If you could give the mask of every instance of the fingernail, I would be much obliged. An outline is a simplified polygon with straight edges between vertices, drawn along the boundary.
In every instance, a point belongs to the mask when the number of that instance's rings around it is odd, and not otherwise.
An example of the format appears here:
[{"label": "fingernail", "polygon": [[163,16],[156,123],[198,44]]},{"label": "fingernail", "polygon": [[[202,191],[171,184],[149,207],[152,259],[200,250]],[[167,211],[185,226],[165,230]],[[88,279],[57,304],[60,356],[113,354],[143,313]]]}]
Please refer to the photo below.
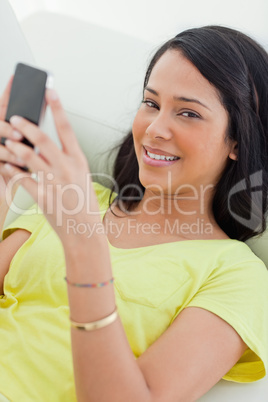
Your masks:
[{"label": "fingernail", "polygon": [[49,99],[53,100],[57,100],[58,98],[58,96],[55,90],[51,89],[48,90],[48,95]]},{"label": "fingernail", "polygon": [[9,171],[12,169],[12,165],[8,164],[10,163],[5,163],[4,166],[5,169]]},{"label": "fingernail", "polygon": [[14,162],[20,165],[25,165],[25,163],[22,159],[18,157],[17,159],[16,157],[16,162]]},{"label": "fingernail", "polygon": [[12,133],[12,137],[15,139],[19,140],[23,138],[22,134],[17,131],[18,130],[13,130]]},{"label": "fingernail", "polygon": [[22,119],[20,116],[12,116],[10,119],[10,121],[12,125],[16,125],[20,123]]},{"label": "fingernail", "polygon": [[5,144],[5,146],[9,148],[9,147],[12,148],[14,142],[8,139],[6,139]]}]

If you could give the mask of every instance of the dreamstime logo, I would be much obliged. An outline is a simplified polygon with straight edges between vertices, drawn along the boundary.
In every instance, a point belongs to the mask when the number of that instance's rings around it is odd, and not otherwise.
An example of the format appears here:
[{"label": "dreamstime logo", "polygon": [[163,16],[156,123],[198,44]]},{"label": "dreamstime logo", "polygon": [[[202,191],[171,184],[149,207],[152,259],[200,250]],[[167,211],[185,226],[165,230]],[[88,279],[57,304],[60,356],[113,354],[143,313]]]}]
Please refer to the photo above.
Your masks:
[{"label": "dreamstime logo", "polygon": [[[261,226],[262,222],[262,210],[263,194],[262,190],[263,180],[263,173],[261,170],[249,176],[250,178],[249,185],[248,187],[245,179],[244,179],[237,183],[230,191],[228,197],[228,207],[229,211],[233,218],[244,226],[253,230],[257,230]],[[250,211],[250,215],[248,219],[242,216],[235,212],[231,205],[231,198],[241,192],[245,192],[246,190],[250,190],[250,200],[251,206]]]}]

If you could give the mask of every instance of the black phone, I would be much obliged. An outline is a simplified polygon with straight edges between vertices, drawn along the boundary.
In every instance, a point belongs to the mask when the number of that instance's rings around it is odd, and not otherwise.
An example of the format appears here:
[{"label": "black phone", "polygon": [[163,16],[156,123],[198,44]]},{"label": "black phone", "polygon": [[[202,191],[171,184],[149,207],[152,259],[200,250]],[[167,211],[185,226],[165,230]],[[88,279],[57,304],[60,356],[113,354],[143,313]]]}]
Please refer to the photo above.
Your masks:
[{"label": "black phone", "polygon": [[[9,122],[12,115],[17,115],[25,118],[36,125],[40,124],[44,115],[46,106],[45,97],[45,89],[52,86],[52,77],[50,73],[22,63],[18,63],[16,67],[6,114],[5,121]],[[25,139],[21,141],[29,146],[33,147],[32,143]],[[1,138],[1,144],[4,144],[6,138]]]}]

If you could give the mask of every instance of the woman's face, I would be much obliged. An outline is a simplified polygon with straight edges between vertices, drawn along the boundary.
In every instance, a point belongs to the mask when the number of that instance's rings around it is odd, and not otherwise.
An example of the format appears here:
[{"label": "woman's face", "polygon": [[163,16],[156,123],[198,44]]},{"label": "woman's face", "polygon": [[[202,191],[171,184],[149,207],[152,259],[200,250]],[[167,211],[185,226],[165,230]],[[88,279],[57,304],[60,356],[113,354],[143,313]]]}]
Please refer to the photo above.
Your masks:
[{"label": "woman's face", "polygon": [[182,194],[192,189],[199,191],[201,186],[216,185],[229,157],[235,160],[234,145],[226,140],[228,121],[228,115],[220,101],[217,91],[201,74],[195,66],[178,51],[170,50],[163,54],[154,67],[144,92],[143,103],[138,111],[133,124],[134,145],[139,165],[139,177],[143,186],[152,190],[172,194]]}]

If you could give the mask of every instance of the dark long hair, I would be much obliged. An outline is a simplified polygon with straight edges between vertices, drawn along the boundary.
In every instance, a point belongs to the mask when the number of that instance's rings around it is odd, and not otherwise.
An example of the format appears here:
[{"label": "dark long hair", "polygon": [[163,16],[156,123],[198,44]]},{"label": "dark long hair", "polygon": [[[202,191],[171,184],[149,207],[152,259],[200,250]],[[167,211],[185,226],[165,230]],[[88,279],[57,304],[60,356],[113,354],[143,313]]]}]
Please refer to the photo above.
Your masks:
[{"label": "dark long hair", "polygon": [[[222,103],[229,115],[229,124],[227,138],[238,142],[238,161],[229,160],[223,173],[214,190],[213,211],[215,219],[224,232],[231,238],[244,241],[263,232],[266,228],[268,177],[268,57],[267,53],[260,45],[243,33],[226,27],[216,26],[205,26],[205,27],[186,30],[165,43],[156,53],[150,63],[145,76],[144,87],[146,86],[153,68],[162,55],[169,50],[179,50],[219,92]],[[119,150],[114,167],[114,175],[119,195],[123,200],[126,210],[132,210],[138,203],[137,197],[145,191],[139,180],[138,165],[134,149],[131,131],[124,140]]]}]

